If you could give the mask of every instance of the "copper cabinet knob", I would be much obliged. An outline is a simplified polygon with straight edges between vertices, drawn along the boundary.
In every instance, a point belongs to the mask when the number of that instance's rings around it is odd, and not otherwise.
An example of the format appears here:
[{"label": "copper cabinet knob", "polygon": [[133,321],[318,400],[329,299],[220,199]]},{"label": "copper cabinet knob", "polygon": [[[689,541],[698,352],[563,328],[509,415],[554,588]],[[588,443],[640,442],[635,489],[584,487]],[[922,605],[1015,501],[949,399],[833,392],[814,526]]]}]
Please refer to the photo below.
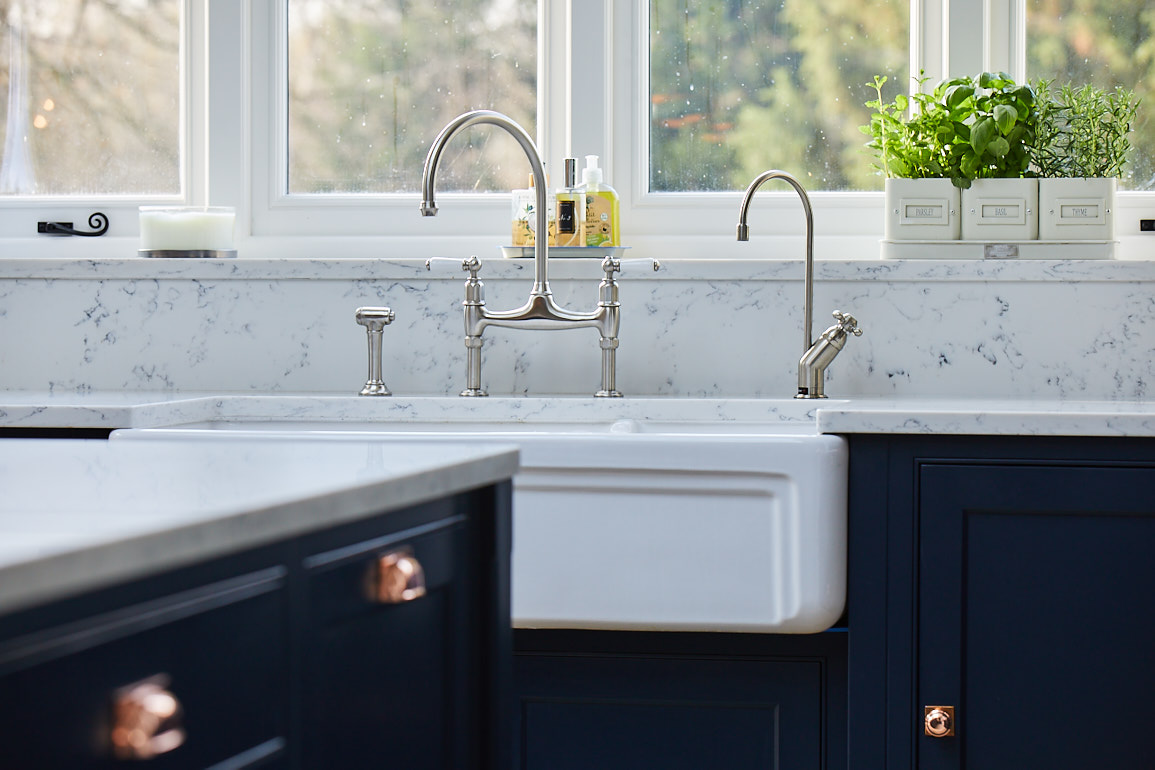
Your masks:
[{"label": "copper cabinet knob", "polygon": [[926,735],[937,738],[949,737],[955,734],[954,706],[924,706],[924,730]]},{"label": "copper cabinet knob", "polygon": [[377,558],[370,573],[370,596],[373,601],[385,604],[398,604],[418,599],[426,594],[426,584],[424,570],[419,562],[409,549],[402,549],[387,553]]},{"label": "copper cabinet knob", "polygon": [[183,744],[186,736],[181,724],[182,711],[179,701],[167,688],[168,684],[167,677],[157,676],[128,686],[114,694],[111,739],[113,753],[117,758],[139,760],[148,759],[174,750]]}]

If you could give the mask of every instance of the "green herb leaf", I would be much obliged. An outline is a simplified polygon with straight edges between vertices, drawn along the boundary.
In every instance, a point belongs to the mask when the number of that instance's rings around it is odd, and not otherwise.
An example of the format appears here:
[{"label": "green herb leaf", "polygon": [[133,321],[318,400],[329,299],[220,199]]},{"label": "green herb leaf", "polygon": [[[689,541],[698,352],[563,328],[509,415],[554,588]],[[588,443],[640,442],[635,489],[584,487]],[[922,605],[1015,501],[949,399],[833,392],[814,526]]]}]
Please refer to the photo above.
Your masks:
[{"label": "green herb leaf", "polygon": [[970,135],[970,143],[975,152],[980,155],[986,151],[987,147],[996,135],[998,129],[993,118],[985,117],[980,120],[972,127]]},{"label": "green herb leaf", "polygon": [[949,87],[946,92],[945,99],[948,109],[955,110],[961,103],[974,94],[974,87],[968,84],[959,84]]},{"label": "green herb leaf", "polygon": [[966,177],[971,178],[976,177],[981,164],[981,160],[977,154],[970,152],[966,152],[961,161],[960,167]]},{"label": "green herb leaf", "polygon": [[999,104],[994,108],[993,117],[1001,134],[1005,136],[1010,133],[1018,119],[1019,113],[1017,109],[1009,105]]}]

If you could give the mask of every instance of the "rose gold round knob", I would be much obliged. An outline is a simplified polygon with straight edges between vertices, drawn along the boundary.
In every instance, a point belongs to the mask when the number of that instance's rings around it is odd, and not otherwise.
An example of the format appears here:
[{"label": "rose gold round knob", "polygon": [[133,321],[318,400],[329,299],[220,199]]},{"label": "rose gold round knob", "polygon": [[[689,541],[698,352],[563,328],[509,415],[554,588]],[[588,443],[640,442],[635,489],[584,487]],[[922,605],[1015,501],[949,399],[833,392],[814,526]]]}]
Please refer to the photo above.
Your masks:
[{"label": "rose gold round knob", "polygon": [[180,724],[181,706],[176,697],[166,689],[168,682],[166,677],[159,676],[131,685],[117,692],[114,699],[111,741],[114,755],[121,759],[148,759],[171,751],[182,745],[185,739],[185,732]]},{"label": "rose gold round knob", "polygon": [[924,730],[926,735],[938,738],[953,736],[955,732],[954,717],[954,708],[950,706],[924,706]]},{"label": "rose gold round knob", "polygon": [[370,587],[370,595],[373,601],[386,604],[397,604],[414,600],[426,595],[426,584],[424,570],[419,562],[408,548],[390,552],[378,557],[371,572]]}]

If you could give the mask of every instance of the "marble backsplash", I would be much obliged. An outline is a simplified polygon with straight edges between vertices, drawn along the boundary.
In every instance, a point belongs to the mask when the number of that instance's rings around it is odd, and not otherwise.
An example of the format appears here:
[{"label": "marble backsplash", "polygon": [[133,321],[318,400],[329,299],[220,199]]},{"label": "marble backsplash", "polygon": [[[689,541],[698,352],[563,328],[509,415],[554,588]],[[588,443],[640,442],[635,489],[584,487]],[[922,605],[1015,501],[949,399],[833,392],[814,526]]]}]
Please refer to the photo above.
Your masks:
[{"label": "marble backsplash", "polygon": [[[366,335],[353,319],[359,305],[389,305],[397,318],[384,332],[384,381],[395,394],[456,394],[465,383],[460,260],[436,263],[429,271],[421,260],[35,260],[0,260],[0,390],[105,391],[205,391],[355,393],[367,379]],[[1069,399],[1149,399],[1155,379],[1155,262],[1027,261],[868,261],[820,262],[816,269],[814,334],[829,326],[835,308],[855,314],[865,334],[850,340],[827,374],[827,394],[837,396],[1035,397]],[[787,397],[795,393],[797,360],[802,350],[802,264],[797,261],[669,261],[656,273],[642,260],[627,262],[620,277],[622,313],[617,386],[628,396]],[[491,395],[591,395],[599,385],[600,353],[595,330],[544,331],[490,329],[484,335],[482,379]],[[596,260],[550,260],[550,283],[558,301],[574,311],[594,308],[601,272]],[[493,259],[483,269],[487,303],[494,310],[512,309],[524,303],[532,278],[532,261]]]}]

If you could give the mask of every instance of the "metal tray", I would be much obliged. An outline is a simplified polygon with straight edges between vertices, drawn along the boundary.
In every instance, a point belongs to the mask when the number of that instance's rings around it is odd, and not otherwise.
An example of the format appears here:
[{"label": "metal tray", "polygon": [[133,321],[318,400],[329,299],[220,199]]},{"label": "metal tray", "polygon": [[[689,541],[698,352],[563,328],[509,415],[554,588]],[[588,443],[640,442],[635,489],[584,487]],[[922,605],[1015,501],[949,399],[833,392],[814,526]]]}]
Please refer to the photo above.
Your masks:
[{"label": "metal tray", "polygon": [[[618,246],[610,247],[569,247],[549,246],[548,251],[549,257],[560,258],[595,258],[599,259],[609,256],[617,258],[623,256],[625,250],[631,247]],[[511,246],[502,246],[502,253],[505,258],[534,258],[534,246],[515,247]]]}]

